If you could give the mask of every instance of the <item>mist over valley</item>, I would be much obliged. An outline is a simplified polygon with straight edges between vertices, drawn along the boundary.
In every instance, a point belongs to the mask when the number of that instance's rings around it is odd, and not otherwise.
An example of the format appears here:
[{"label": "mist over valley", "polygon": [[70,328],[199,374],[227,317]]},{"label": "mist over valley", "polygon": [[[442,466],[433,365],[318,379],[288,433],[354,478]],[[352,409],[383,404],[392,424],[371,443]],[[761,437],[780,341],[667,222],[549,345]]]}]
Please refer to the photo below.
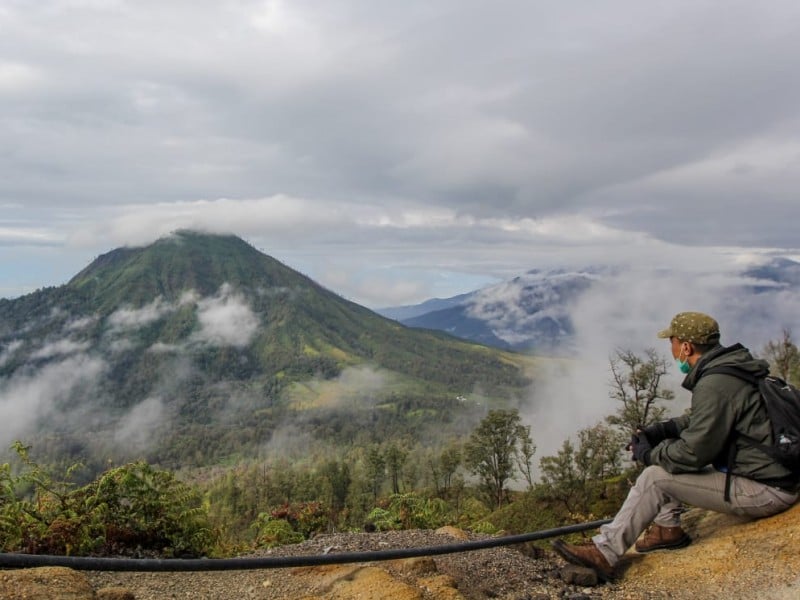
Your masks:
[{"label": "mist over valley", "polygon": [[[687,273],[599,267],[571,270],[532,270],[509,280],[454,297],[375,312],[346,300],[234,237],[182,231],[143,248],[119,248],[101,256],[65,284],[0,303],[0,446],[20,438],[48,458],[79,459],[95,464],[141,458],[173,468],[279,457],[301,458],[398,438],[436,448],[467,432],[492,408],[518,407],[542,452],[552,451],[567,436],[614,411],[608,396],[608,360],[616,348],[641,349],[658,346],[654,334],[678,310],[703,310],[715,315],[723,327],[723,343],[743,342],[757,352],[768,341],[797,326],[798,263],[782,257],[730,273]],[[678,374],[669,374],[669,386],[679,390]],[[679,399],[672,410],[683,410]]]}]

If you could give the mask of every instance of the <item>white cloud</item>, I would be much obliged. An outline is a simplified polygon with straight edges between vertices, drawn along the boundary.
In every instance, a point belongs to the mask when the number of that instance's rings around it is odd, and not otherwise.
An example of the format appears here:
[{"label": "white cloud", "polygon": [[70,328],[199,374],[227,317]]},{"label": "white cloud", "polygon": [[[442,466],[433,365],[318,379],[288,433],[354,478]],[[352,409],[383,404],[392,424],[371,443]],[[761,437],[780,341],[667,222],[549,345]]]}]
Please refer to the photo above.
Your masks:
[{"label": "white cloud", "polygon": [[183,346],[179,345],[163,343],[164,342],[157,342],[148,348],[148,351],[157,354],[167,354],[179,352],[183,349]]},{"label": "white cloud", "polygon": [[9,342],[0,349],[0,367],[4,366],[14,355],[17,350],[23,345],[23,341],[15,339]]},{"label": "white cloud", "polygon": [[140,308],[122,308],[117,310],[108,317],[108,322],[111,327],[117,329],[133,329],[147,325],[156,321],[176,309],[173,305],[164,301],[163,297],[158,297],[150,303]]},{"label": "white cloud", "polygon": [[167,203],[128,205],[108,210],[98,221],[86,223],[80,230],[75,230],[70,242],[78,246],[96,243],[98,236],[115,245],[139,245],[149,243],[178,229],[191,229],[219,233],[235,232],[239,235],[272,234],[282,237],[302,226],[312,230],[346,226],[349,213],[357,212],[359,207],[348,210],[347,206],[336,207],[324,202],[282,195],[253,199],[228,199],[186,201]]},{"label": "white cloud", "polygon": [[351,367],[344,369],[340,375],[334,379],[347,393],[355,393],[368,396],[381,390],[390,383],[390,379],[387,373],[365,366]]},{"label": "white cloud", "polygon": [[97,321],[97,317],[93,316],[88,317],[79,318],[68,321],[65,325],[65,329],[68,331],[76,331],[85,329],[94,325]]},{"label": "white cloud", "polygon": [[[675,251],[674,243],[701,251],[718,244],[796,249],[797,138],[800,127],[799,4],[791,0],[774,0],[767,11],[753,2],[733,1],[721,15],[717,4],[679,0],[658,6],[629,0],[598,4],[507,2],[501,8],[481,2],[289,2],[285,0],[218,2],[199,0],[193,3],[111,2],[5,3],[0,11],[4,42],[15,51],[0,62],[0,197],[4,210],[0,228],[0,262],[20,265],[0,272],[0,290],[25,291],[66,280],[96,255],[119,245],[147,243],[180,227],[238,234],[305,273],[327,270],[350,287],[335,291],[368,304],[407,302],[452,292],[452,278],[468,276],[494,280],[535,267],[634,260]],[[364,274],[398,266],[396,282],[370,284]],[[254,76],[253,65],[269,77]]]},{"label": "white cloud", "polygon": [[[242,347],[248,344],[260,325],[260,321],[244,297],[226,283],[220,289],[216,295],[202,298],[193,290],[186,291],[176,303],[170,303],[159,297],[141,308],[126,308],[120,309],[111,314],[108,320],[112,332],[129,331],[152,323],[173,312],[183,305],[192,304],[196,306],[197,319],[200,327],[185,342],[177,344],[155,343],[148,350],[155,353],[180,353],[192,344],[203,344]],[[119,343],[119,340],[112,340],[116,344],[112,349],[117,352],[128,349],[133,346],[131,341]]]},{"label": "white cloud", "polygon": [[80,342],[67,339],[61,339],[47,344],[32,353],[31,358],[36,359],[51,358],[55,356],[61,356],[85,352],[91,345],[89,341]]},{"label": "white cloud", "polygon": [[317,378],[293,384],[288,391],[289,398],[301,406],[312,406],[318,408],[340,408],[363,407],[377,401],[380,392],[392,383],[392,377],[390,373],[367,366],[345,368],[338,377],[331,379],[323,379]]},{"label": "white cloud", "polygon": [[3,424],[0,434],[0,446],[5,447],[16,438],[24,436],[35,423],[39,417],[50,413],[58,400],[68,397],[76,388],[84,386],[91,387],[106,369],[106,364],[103,360],[85,355],[76,355],[56,363],[51,363],[39,370],[15,375],[7,379],[0,379],[0,420]]},{"label": "white cloud", "polygon": [[248,344],[260,325],[260,321],[242,296],[234,292],[230,285],[225,284],[216,296],[199,300],[197,316],[201,329],[192,336],[192,340],[213,345],[242,347]]},{"label": "white cloud", "polygon": [[50,230],[35,226],[31,226],[27,225],[14,227],[0,226],[0,244],[7,245],[55,245],[63,242],[61,235]]},{"label": "white cloud", "polygon": [[769,340],[779,339],[784,328],[800,332],[800,317],[796,309],[800,301],[800,290],[786,290],[756,294],[736,289],[749,281],[730,272],[714,270],[690,273],[664,269],[631,268],[601,277],[588,291],[581,295],[570,313],[575,330],[576,357],[560,360],[542,360],[531,395],[531,408],[525,416],[540,447],[539,456],[553,454],[567,437],[615,412],[617,404],[608,397],[610,379],[609,360],[617,349],[631,350],[641,355],[646,348],[653,348],[664,357],[670,369],[662,384],[676,393],[676,400],[666,403],[670,417],[681,414],[689,403],[689,393],[680,387],[682,377],[674,367],[667,343],[655,336],[658,331],[665,328],[674,314],[689,310],[705,312],[719,320],[722,336],[721,343],[728,345],[740,342],[758,355]]},{"label": "white cloud", "polygon": [[165,409],[162,399],[156,396],[147,398],[132,408],[118,423],[114,436],[115,441],[129,450],[138,451],[147,447],[157,428],[162,425],[165,417]]},{"label": "white cloud", "polygon": [[4,61],[0,61],[0,94],[7,93],[23,92],[35,87],[42,80],[42,76],[36,68],[26,64]]}]

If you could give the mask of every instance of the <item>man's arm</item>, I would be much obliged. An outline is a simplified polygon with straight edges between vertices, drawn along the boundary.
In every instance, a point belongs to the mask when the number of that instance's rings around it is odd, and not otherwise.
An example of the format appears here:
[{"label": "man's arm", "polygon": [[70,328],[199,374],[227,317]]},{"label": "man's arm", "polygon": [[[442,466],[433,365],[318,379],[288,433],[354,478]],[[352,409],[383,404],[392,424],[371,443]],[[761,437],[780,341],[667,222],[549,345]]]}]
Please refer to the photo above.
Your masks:
[{"label": "man's arm", "polygon": [[691,415],[685,419],[685,427],[680,430],[680,438],[664,440],[651,450],[649,457],[650,464],[658,465],[670,472],[674,473],[699,471],[711,463],[722,451],[735,424],[735,419],[730,396],[721,392],[719,388],[709,384],[716,375],[709,375],[698,383],[693,392],[691,406]]}]

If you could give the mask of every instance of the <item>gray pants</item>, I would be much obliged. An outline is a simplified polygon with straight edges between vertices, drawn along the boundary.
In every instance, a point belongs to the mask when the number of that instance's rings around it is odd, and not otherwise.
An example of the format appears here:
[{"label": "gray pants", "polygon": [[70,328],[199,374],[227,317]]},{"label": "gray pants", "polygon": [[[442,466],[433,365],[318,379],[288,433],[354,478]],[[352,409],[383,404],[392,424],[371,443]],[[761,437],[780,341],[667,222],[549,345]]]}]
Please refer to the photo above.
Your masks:
[{"label": "gray pants", "polygon": [[681,503],[718,512],[758,518],[774,515],[788,509],[798,499],[798,494],[785,491],[745,478],[732,476],[730,502],[724,501],[725,474],[712,469],[696,473],[671,474],[658,466],[649,466],[641,473],[622,506],[612,522],[600,528],[600,533],[592,538],[598,548],[613,566],[628,549],[651,522],[665,527],[680,526]]}]

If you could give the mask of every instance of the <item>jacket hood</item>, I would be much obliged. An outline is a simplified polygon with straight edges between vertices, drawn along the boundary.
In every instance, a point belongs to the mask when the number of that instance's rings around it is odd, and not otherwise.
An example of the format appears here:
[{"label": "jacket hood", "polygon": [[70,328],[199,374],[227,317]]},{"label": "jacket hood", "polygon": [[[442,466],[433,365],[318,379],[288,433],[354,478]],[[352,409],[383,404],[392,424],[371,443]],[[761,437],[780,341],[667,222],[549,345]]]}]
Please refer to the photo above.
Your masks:
[{"label": "jacket hood", "polygon": [[769,364],[764,360],[754,358],[747,348],[738,343],[727,347],[720,345],[705,353],[695,365],[683,381],[682,386],[686,389],[691,391],[706,369],[723,365],[735,367],[758,378],[769,374]]}]

